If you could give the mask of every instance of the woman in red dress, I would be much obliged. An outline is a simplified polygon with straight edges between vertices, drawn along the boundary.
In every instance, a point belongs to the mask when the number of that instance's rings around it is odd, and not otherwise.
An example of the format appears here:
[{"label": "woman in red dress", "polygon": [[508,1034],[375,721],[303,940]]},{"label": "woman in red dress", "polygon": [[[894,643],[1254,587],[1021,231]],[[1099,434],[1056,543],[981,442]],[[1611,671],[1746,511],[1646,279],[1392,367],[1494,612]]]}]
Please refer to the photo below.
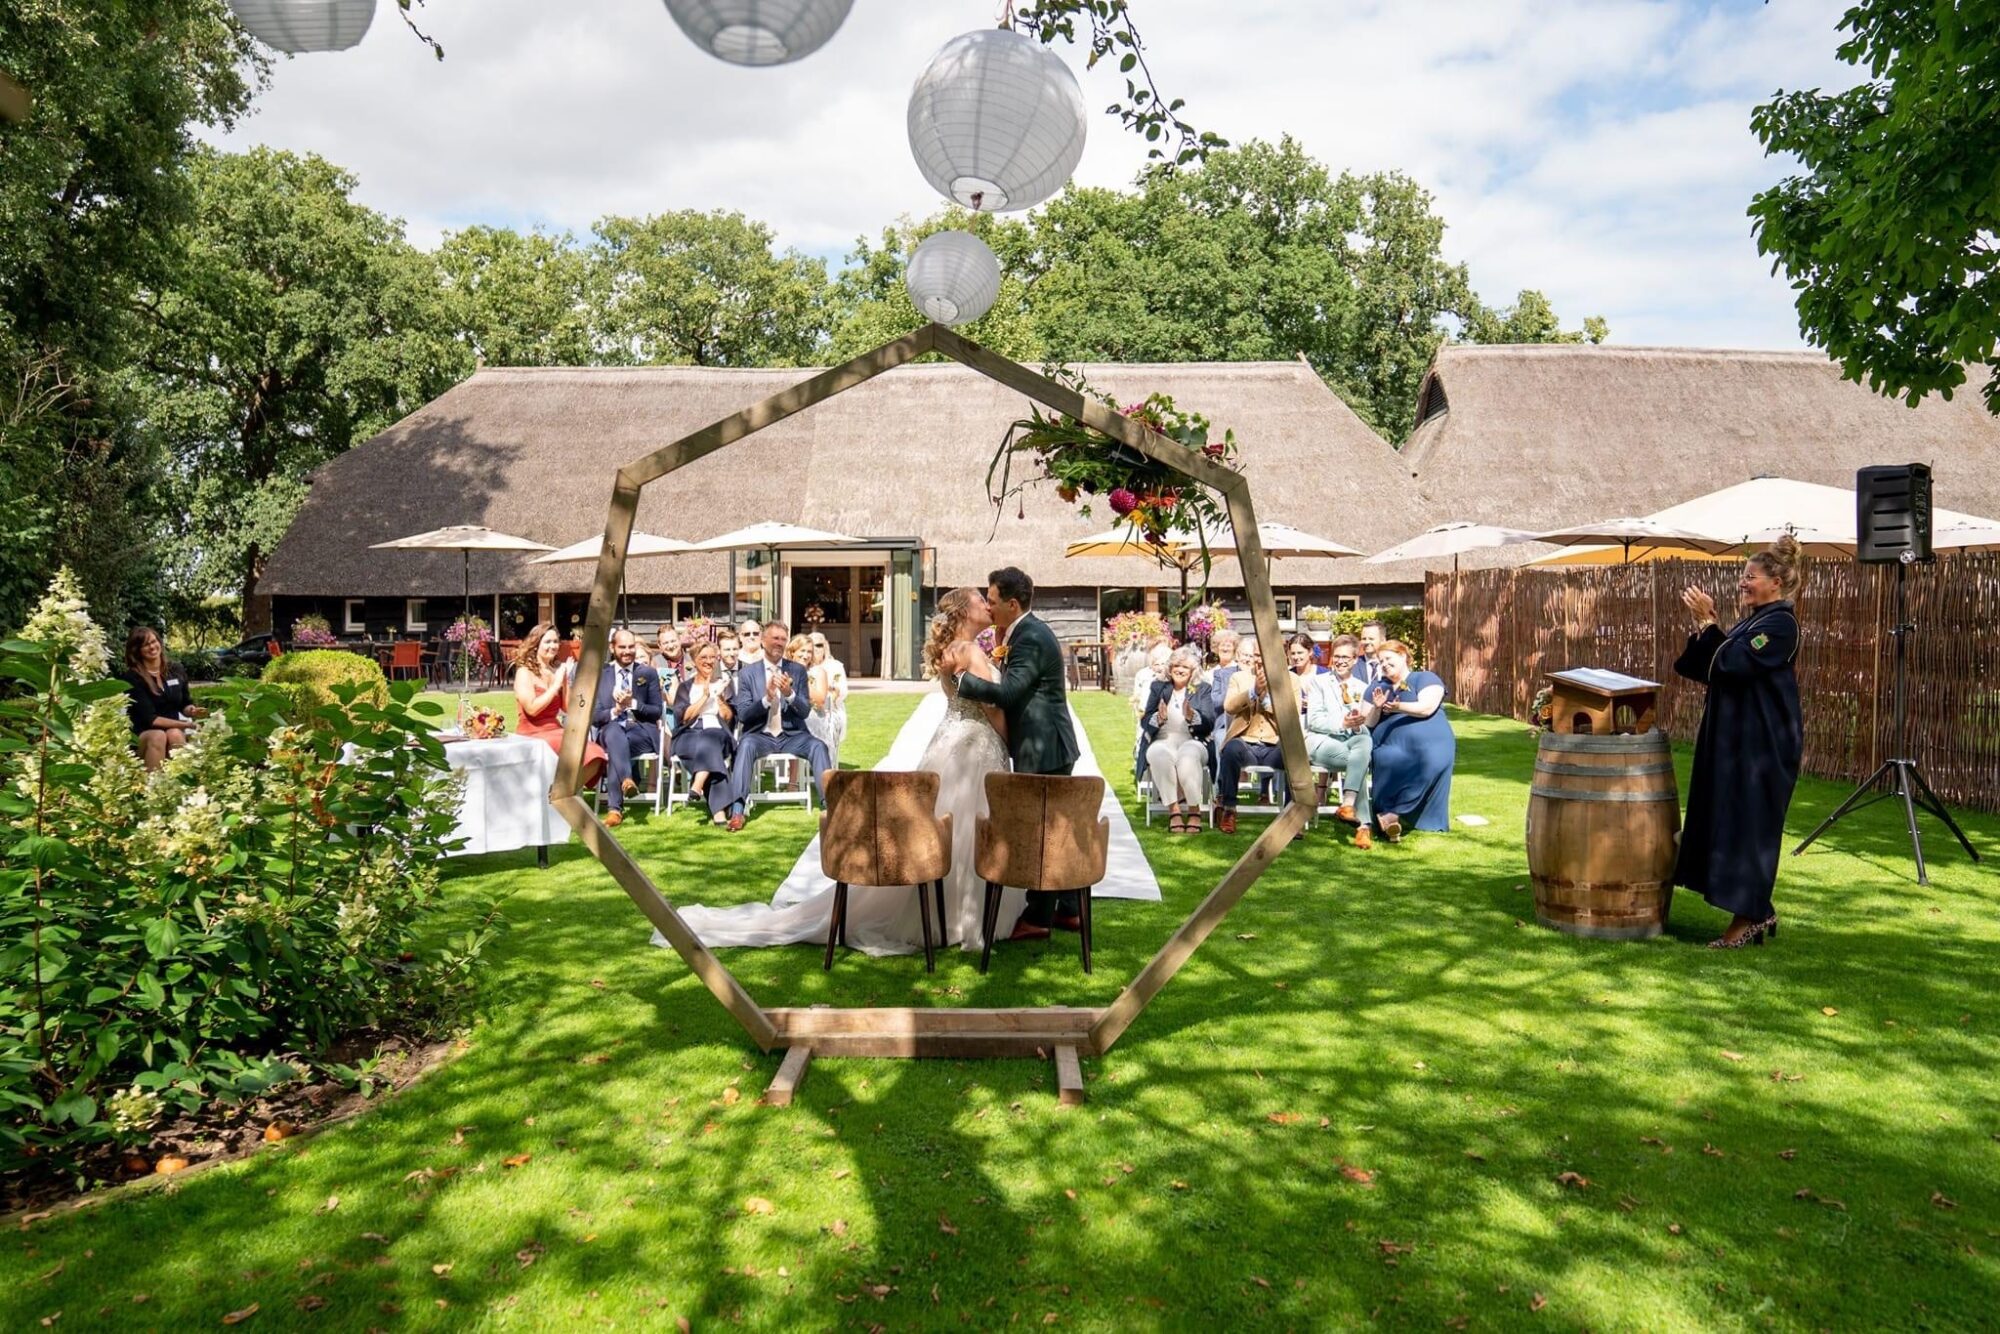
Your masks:
[{"label": "woman in red dress", "polygon": [[[562,641],[554,625],[544,622],[534,626],[516,651],[515,691],[519,712],[517,734],[542,739],[559,754],[564,732],[562,713],[564,698],[574,679],[575,660],[558,664]],[[584,790],[595,787],[607,760],[606,752],[596,742],[587,742],[578,786]]]}]

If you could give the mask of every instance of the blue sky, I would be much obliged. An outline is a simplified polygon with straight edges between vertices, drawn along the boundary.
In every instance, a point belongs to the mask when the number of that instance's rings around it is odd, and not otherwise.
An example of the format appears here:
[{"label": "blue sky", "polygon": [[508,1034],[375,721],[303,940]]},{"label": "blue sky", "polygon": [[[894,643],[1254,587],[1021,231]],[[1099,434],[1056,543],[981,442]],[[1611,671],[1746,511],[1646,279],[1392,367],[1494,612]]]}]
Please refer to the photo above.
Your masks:
[{"label": "blue sky", "polygon": [[[1538,0],[1229,0],[1132,0],[1157,78],[1199,124],[1237,141],[1291,134],[1333,169],[1402,169],[1437,194],[1450,258],[1465,261],[1483,298],[1502,305],[1523,286],[1543,289],[1568,323],[1601,313],[1618,343],[1775,348],[1800,346],[1788,288],[1757,255],[1744,210],[1753,194],[1785,175],[1785,164],[1764,157],[1748,127],[1751,108],[1779,87],[1844,87],[1855,76],[1833,58],[1843,0]],[[773,224],[783,243],[832,259],[900,214],[924,215],[939,204],[910,161],[903,122],[909,85],[945,38],[994,21],[989,0],[863,0],[825,49],[798,64],[753,72],[725,66],[695,51],[654,0],[428,0],[422,23],[447,47],[438,65],[383,1],[373,29],[352,51],[281,60],[256,112],[222,141],[316,151],[357,173],[363,201],[403,218],[419,245],[475,221],[582,231],[603,213],[732,207]],[[1121,186],[1143,162],[1143,146],[1108,117],[1096,117],[1077,181]],[[1069,52],[1092,108],[1107,104],[1122,86],[1109,67],[1090,72]]]}]

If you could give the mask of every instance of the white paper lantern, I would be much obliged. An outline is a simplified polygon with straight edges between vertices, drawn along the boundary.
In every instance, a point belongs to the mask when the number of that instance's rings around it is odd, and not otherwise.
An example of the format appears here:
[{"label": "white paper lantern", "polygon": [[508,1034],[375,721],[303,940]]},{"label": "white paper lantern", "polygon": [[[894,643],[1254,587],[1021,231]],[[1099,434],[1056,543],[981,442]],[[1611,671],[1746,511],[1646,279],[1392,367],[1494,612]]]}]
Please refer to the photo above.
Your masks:
[{"label": "white paper lantern", "polygon": [[272,48],[295,54],[348,49],[358,43],[368,30],[374,15],[376,0],[229,0],[230,5],[245,28]]},{"label": "white paper lantern", "polygon": [[952,39],[941,48],[913,87],[906,118],[912,152],[925,178],[946,197],[978,212],[1027,209],[1060,191],[1082,156],[1086,134],[1086,117],[1080,87],[1067,66],[1041,43],[1010,29],[977,29]]},{"label": "white paper lantern", "polygon": [[664,0],[673,20],[700,48],[727,62],[747,66],[768,66],[796,61],[818,49],[834,35],[847,16],[854,0]]},{"label": "white paper lantern", "polygon": [[981,239],[963,231],[952,230],[937,232],[920,243],[908,264],[905,286],[915,307],[931,320],[950,326],[976,321],[990,309],[999,292],[1002,274],[998,257]]}]

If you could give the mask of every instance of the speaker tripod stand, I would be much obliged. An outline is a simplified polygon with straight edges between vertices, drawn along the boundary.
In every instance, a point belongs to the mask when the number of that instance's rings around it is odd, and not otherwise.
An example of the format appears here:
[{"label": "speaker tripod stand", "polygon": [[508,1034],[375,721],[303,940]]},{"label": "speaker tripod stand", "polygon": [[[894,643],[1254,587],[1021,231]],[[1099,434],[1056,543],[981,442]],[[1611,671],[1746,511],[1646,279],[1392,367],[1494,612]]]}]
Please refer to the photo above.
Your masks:
[{"label": "speaker tripod stand", "polygon": [[1912,559],[1907,553],[1896,565],[1896,622],[1891,631],[1895,644],[1892,758],[1885,759],[1842,803],[1792,851],[1795,857],[1845,816],[1887,799],[1899,799],[1903,808],[1919,885],[1929,885],[1916,811],[1921,808],[1942,821],[1976,864],[1980,856],[1927,783],[1916,760],[1908,757],[1910,751],[1906,711],[1906,641],[1916,626],[1907,619],[1906,574]]}]

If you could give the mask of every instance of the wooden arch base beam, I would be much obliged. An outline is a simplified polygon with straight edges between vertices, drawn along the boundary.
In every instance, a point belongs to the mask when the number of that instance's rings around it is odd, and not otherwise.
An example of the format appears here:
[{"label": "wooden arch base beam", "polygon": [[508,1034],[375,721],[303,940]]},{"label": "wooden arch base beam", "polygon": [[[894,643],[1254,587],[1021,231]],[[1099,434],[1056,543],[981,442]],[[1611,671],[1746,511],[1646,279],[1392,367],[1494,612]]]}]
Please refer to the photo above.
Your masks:
[{"label": "wooden arch base beam", "polygon": [[1054,1059],[1060,1096],[1067,1105],[1084,1099],[1079,1057],[1104,1055],[1311,818],[1314,791],[1293,676],[1284,670],[1269,674],[1290,801],[1134,979],[1104,1008],[1044,1007],[989,1009],[762,1007],[698,937],[577,792],[587,731],[642,489],[687,465],[926,353],[942,354],[1056,412],[1077,420],[1220,494],[1230,513],[1257,643],[1269,664],[1285,661],[1273,595],[1245,477],[1097,402],[934,323],[817,374],[631,462],[616,477],[585,628],[574,707],[570,709],[551,801],[646,917],[762,1050],[785,1049],[786,1056],[766,1100],[789,1104],[813,1056]]}]

